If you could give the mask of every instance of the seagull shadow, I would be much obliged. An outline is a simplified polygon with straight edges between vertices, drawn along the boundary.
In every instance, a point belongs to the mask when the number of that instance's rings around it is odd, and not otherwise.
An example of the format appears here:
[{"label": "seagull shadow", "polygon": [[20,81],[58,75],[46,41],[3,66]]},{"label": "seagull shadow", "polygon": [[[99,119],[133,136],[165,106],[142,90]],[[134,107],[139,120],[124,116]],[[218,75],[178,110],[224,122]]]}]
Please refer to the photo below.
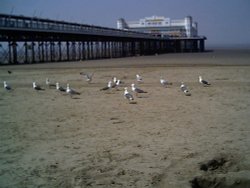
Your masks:
[{"label": "seagull shadow", "polygon": [[76,97],[71,97],[71,99],[80,99],[82,98]]},{"label": "seagull shadow", "polygon": [[133,101],[129,102],[129,104],[137,104],[137,102],[136,101]]},{"label": "seagull shadow", "polygon": [[112,124],[120,124],[126,122],[124,121],[116,121],[112,122]]},{"label": "seagull shadow", "polygon": [[147,96],[137,96],[137,98],[150,98]]}]

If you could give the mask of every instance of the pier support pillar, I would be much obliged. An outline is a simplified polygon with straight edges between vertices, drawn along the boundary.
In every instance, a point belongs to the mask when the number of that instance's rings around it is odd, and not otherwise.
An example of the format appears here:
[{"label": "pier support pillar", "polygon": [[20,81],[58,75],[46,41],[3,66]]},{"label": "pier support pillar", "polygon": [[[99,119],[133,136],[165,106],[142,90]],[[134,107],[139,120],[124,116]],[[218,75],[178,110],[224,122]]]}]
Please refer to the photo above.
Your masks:
[{"label": "pier support pillar", "polygon": [[104,45],[104,58],[107,58],[107,42],[105,40]]},{"label": "pier support pillar", "polygon": [[55,45],[53,41],[51,41],[50,44],[50,58],[51,62],[55,61],[55,48],[54,47]]},{"label": "pier support pillar", "polygon": [[81,60],[82,55],[81,57],[81,50],[82,52],[81,47],[81,42],[78,42],[78,58],[77,59],[78,61]]},{"label": "pier support pillar", "polygon": [[82,60],[85,60],[85,43],[86,42],[82,41]]},{"label": "pier support pillar", "polygon": [[38,53],[38,61],[41,62],[41,51],[40,42],[39,41],[37,42],[38,48],[37,46],[38,51],[37,55]]},{"label": "pier support pillar", "polygon": [[199,46],[200,52],[204,52],[205,49],[204,44],[204,40],[200,40],[199,42],[200,44],[200,48]]},{"label": "pier support pillar", "polygon": [[94,48],[95,54],[95,59],[99,59],[100,55],[100,51],[99,53],[100,50],[99,45],[99,41],[95,41],[95,50]]},{"label": "pier support pillar", "polygon": [[24,63],[28,63],[28,45],[26,41],[24,44],[25,52],[25,56]]},{"label": "pier support pillar", "polygon": [[90,46],[89,41],[87,41],[86,46],[87,44],[86,49],[86,59],[89,60],[90,58],[90,49],[89,44]]},{"label": "pier support pillar", "polygon": [[122,45],[122,57],[125,57],[126,55],[125,46],[125,42],[123,40]]},{"label": "pier support pillar", "polygon": [[93,51],[94,47],[94,42],[92,40],[90,43],[90,59],[94,59],[94,49]]},{"label": "pier support pillar", "polygon": [[49,61],[49,57],[47,56],[49,56],[48,51],[48,44],[49,46],[48,42],[45,42],[45,58],[46,60],[44,61],[48,62]]},{"label": "pier support pillar", "polygon": [[[11,43],[12,49],[13,61],[12,62],[13,64],[17,64],[18,63],[17,58],[17,44],[15,41]],[[10,54],[11,56],[11,53]]]},{"label": "pier support pillar", "polygon": [[41,53],[42,56],[41,61],[44,62],[45,60],[44,47],[44,42],[43,42],[40,44],[42,49],[41,50],[42,55]]},{"label": "pier support pillar", "polygon": [[69,50],[69,42],[67,40],[66,45],[66,49],[67,57],[67,61],[71,60],[70,59]]},{"label": "pier support pillar", "polygon": [[32,63],[35,63],[36,59],[35,61],[35,49],[34,49],[36,44],[34,43],[36,42],[32,42],[31,45],[32,61]]},{"label": "pier support pillar", "polygon": [[59,40],[58,45],[58,54],[59,52],[58,56],[59,56],[57,61],[60,61],[58,62],[62,61],[62,55],[61,42]]},{"label": "pier support pillar", "polygon": [[71,55],[71,60],[75,61],[76,59],[76,48],[74,40],[71,44],[72,55],[71,53],[72,57]]}]

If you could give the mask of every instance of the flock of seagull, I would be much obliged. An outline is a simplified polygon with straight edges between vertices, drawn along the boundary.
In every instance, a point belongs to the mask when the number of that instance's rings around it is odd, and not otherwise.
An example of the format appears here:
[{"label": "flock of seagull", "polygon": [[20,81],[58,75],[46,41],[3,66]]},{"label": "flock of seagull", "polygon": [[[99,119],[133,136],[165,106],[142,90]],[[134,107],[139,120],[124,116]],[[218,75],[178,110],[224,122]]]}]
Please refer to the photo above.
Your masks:
[{"label": "flock of seagull", "polygon": [[[74,95],[80,95],[80,92],[77,91],[71,88],[70,87],[68,83],[66,88],[61,87],[58,82],[54,84],[53,82],[52,84],[48,78],[46,78],[46,85],[50,88],[54,88],[60,92],[64,92],[68,94],[72,97]],[[117,88],[123,84],[125,83],[115,77],[113,77],[111,82],[111,79],[106,86],[100,89],[100,91],[103,91],[110,90],[113,88]],[[134,98],[133,94],[128,91],[128,87],[124,87],[124,98],[131,102],[132,100],[133,102]],[[133,83],[131,85],[131,89],[133,93],[135,93],[136,96],[141,93],[147,93],[147,92],[139,88]],[[94,73],[88,74],[80,71],[80,75],[84,77],[87,83],[91,83]],[[181,82],[180,89],[186,96],[191,96],[191,94],[184,82]],[[167,87],[168,85],[172,85],[172,83],[161,77],[160,79],[160,83],[163,87]],[[202,78],[202,76],[199,76],[199,83],[203,85],[204,86],[208,86],[211,84],[210,83]],[[33,89],[36,90],[40,91],[45,90],[45,89],[33,82]],[[136,81],[139,85],[139,83],[143,83],[143,79],[141,75],[137,74],[136,75]],[[12,90],[11,86],[5,81],[3,82],[5,90],[10,91]],[[8,72],[10,75],[9,71]]]}]

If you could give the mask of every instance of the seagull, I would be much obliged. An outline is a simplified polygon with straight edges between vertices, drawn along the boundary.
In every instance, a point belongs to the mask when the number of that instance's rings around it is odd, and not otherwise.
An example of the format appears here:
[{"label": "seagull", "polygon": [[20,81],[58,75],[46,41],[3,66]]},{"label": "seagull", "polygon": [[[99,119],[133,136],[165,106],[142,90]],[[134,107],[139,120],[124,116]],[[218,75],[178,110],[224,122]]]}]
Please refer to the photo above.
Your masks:
[{"label": "seagull", "polygon": [[69,84],[67,84],[66,93],[67,91],[68,95],[69,93],[72,98],[72,95],[80,95],[80,93],[76,91],[69,87]]},{"label": "seagull", "polygon": [[166,82],[168,81],[162,78],[160,78],[160,84],[165,87],[167,87],[168,82]]},{"label": "seagull", "polygon": [[7,90],[11,90],[11,88],[7,83],[6,81],[2,82],[4,83],[4,88]]},{"label": "seagull", "polygon": [[141,76],[138,74],[136,74],[136,79],[138,83],[143,82],[142,80],[142,76]]},{"label": "seagull", "polygon": [[115,84],[115,87],[117,87],[121,84],[121,80],[118,79]]},{"label": "seagull", "polygon": [[167,85],[172,85],[172,83],[168,82],[165,78],[164,80],[161,76],[160,80],[160,84],[165,87],[167,87]]},{"label": "seagull", "polygon": [[108,90],[116,86],[113,84],[112,85],[112,81],[109,81],[107,86],[101,89],[100,90],[100,91],[104,90]]},{"label": "seagull", "polygon": [[90,74],[84,73],[85,72],[80,72],[80,75],[84,76],[87,82],[87,83],[91,83],[93,75],[94,75],[94,73]]},{"label": "seagull", "polygon": [[140,89],[134,86],[136,85],[133,83],[131,85],[132,91],[136,93],[136,94],[141,93],[147,93],[147,92]]},{"label": "seagull", "polygon": [[33,82],[33,89],[38,90],[46,90],[42,88],[38,85],[36,85],[36,82]]},{"label": "seagull", "polygon": [[122,81],[118,79],[115,83],[113,83],[111,87],[114,88],[116,88],[117,91],[120,91],[119,88],[120,85],[121,87]]},{"label": "seagull", "polygon": [[181,86],[180,87],[181,91],[183,91],[184,92],[186,96],[191,96],[191,94],[184,83],[182,82],[181,81]]},{"label": "seagull", "polygon": [[51,87],[56,88],[56,84],[54,84],[50,83],[50,81],[47,77],[46,80],[46,85],[48,85],[50,89]]},{"label": "seagull", "polygon": [[133,95],[128,92],[127,87],[126,86],[124,89],[124,98],[130,101],[134,100]]},{"label": "seagull", "polygon": [[115,77],[113,77],[113,83],[117,85],[117,82],[119,82],[118,85],[121,84],[125,83],[119,79],[118,79]]},{"label": "seagull", "polygon": [[117,92],[119,90],[118,87],[120,86],[121,82],[120,80],[116,80],[116,82],[114,83],[111,82],[111,88],[116,88]]},{"label": "seagull", "polygon": [[115,77],[113,77],[113,82],[116,83],[117,82],[117,78]]},{"label": "seagull", "polygon": [[7,71],[9,75],[10,74],[13,72],[9,70]]},{"label": "seagull", "polygon": [[66,92],[66,89],[60,86],[59,85],[58,81],[56,84],[56,89],[63,92]]},{"label": "seagull", "polygon": [[199,77],[199,81],[202,85],[203,83],[203,87],[204,86],[212,85],[210,83],[205,80],[204,81],[200,75]]}]

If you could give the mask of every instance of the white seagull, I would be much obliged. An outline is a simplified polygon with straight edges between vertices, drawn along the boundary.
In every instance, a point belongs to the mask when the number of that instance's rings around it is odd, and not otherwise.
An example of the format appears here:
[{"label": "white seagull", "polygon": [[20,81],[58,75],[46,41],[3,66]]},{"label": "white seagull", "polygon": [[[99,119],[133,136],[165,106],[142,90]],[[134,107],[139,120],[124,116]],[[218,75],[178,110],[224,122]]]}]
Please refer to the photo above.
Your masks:
[{"label": "white seagull", "polygon": [[36,82],[33,82],[33,89],[38,90],[46,90],[42,88],[38,85],[36,85]]},{"label": "white seagull", "polygon": [[69,84],[67,84],[66,93],[67,91],[68,95],[69,93],[72,98],[72,95],[80,95],[80,93],[69,87]]},{"label": "white seagull", "polygon": [[117,82],[117,78],[115,77],[113,77],[113,82],[116,83]]},{"label": "white seagull", "polygon": [[59,85],[58,81],[56,84],[56,89],[63,92],[66,92],[66,89],[60,86]]},{"label": "white seagull", "polygon": [[[118,77],[113,77],[113,83],[117,85],[123,84],[124,82],[119,79],[116,78]],[[119,82],[118,84],[116,83]]]},{"label": "white seagull", "polygon": [[187,87],[182,81],[181,84],[180,88],[182,92],[185,92],[183,93],[187,96],[191,96],[191,94],[187,88]]},{"label": "white seagull", "polygon": [[7,90],[11,90],[12,88],[8,85],[6,81],[2,82],[4,83],[4,88]]},{"label": "white seagull", "polygon": [[116,82],[112,84],[111,88],[112,86],[112,88],[116,88],[117,91],[119,91],[118,87],[120,86],[121,82],[122,81],[118,79],[117,81],[116,79]]},{"label": "white seagull", "polygon": [[82,72],[81,71],[80,75],[84,76],[87,83],[91,83],[94,73],[90,74],[89,74]]},{"label": "white seagull", "polygon": [[147,93],[147,92],[143,90],[136,87],[135,86],[134,82],[133,84],[132,82],[131,87],[132,91],[136,93],[136,95],[139,93]]},{"label": "white seagull", "polygon": [[138,74],[136,74],[136,79],[138,83],[143,82],[142,78],[143,77]]},{"label": "white seagull", "polygon": [[116,86],[114,85],[116,84],[112,84],[112,81],[109,81],[107,86],[101,89],[100,90],[100,91],[104,90],[108,90]]},{"label": "white seagull", "polygon": [[204,86],[212,85],[208,82],[209,81],[203,80],[201,76],[199,76],[199,82]]},{"label": "white seagull", "polygon": [[168,82],[166,82],[168,81],[162,78],[160,78],[160,84],[165,87],[167,87]]},{"label": "white seagull", "polygon": [[165,79],[161,77],[160,78],[160,83],[163,87],[167,87],[167,85],[171,85],[173,84],[169,82]]},{"label": "white seagull", "polygon": [[133,95],[128,92],[128,88],[126,86],[124,89],[124,98],[130,101],[134,100]]},{"label": "white seagull", "polygon": [[120,85],[121,84],[121,80],[118,79],[115,84],[116,86],[116,87]]}]

